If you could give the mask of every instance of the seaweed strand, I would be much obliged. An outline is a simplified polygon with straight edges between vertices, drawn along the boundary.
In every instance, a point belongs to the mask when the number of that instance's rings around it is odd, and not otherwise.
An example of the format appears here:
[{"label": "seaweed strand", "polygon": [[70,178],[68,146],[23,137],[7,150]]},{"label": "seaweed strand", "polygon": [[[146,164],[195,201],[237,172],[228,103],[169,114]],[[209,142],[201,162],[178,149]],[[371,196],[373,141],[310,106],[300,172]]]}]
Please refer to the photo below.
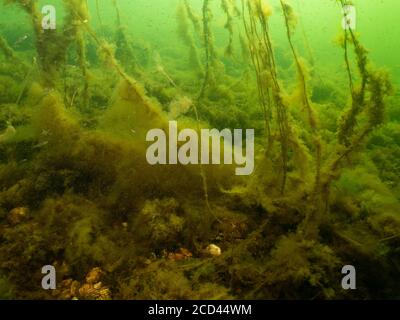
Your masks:
[{"label": "seaweed strand", "polygon": [[321,142],[321,138],[318,127],[318,121],[314,110],[309,99],[305,73],[302,63],[301,63],[293,43],[292,36],[293,31],[291,21],[295,18],[290,16],[293,15],[292,9],[289,6],[284,0],[280,0],[281,5],[285,21],[286,31],[287,37],[296,66],[300,84],[301,88],[301,92],[302,102],[307,111],[309,124],[311,128],[313,134],[316,158],[316,171],[315,184],[317,189],[321,181],[320,180],[321,161],[322,147]]}]

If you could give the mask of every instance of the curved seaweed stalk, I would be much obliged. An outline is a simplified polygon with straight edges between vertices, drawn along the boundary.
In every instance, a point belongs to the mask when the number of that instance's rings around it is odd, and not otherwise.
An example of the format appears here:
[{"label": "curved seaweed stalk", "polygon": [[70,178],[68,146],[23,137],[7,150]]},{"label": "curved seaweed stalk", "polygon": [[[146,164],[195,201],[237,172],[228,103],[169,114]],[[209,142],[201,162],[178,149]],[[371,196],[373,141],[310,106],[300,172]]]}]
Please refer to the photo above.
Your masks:
[{"label": "curved seaweed stalk", "polygon": [[[307,36],[304,24],[302,17],[302,13],[301,8],[303,5],[302,0],[298,0],[297,5],[299,16],[298,18],[304,44],[305,49],[307,53],[309,59],[309,63],[313,66],[315,65],[315,60],[313,51],[310,45],[309,40]],[[319,77],[318,77],[319,79],[321,78]]]},{"label": "curved seaweed stalk", "polygon": [[[349,145],[350,141],[349,139],[353,133],[354,128],[356,124],[356,119],[358,115],[365,107],[365,99],[367,86],[370,75],[367,67],[368,61],[368,52],[362,45],[357,38],[352,29],[345,30],[344,41],[343,45],[345,52],[346,69],[348,74],[351,93],[352,103],[351,107],[342,117],[339,127],[338,137],[341,144]],[[353,77],[351,73],[348,53],[349,33],[351,42],[354,47],[354,52],[356,57],[358,70],[361,78],[361,83],[357,89],[354,85]],[[344,12],[345,1],[339,0]]]},{"label": "curved seaweed stalk", "polygon": [[[347,45],[345,47],[346,68],[349,75],[349,85],[352,89],[352,101],[349,110],[343,114],[339,128],[338,135],[338,142],[344,145],[344,149],[333,162],[332,169],[337,168],[341,160],[354,150],[374,128],[378,126],[384,121],[385,97],[392,93],[392,86],[386,72],[379,70],[374,70],[369,63],[368,52],[362,45],[354,33],[352,29],[348,29],[356,58],[358,70],[361,77],[361,82],[358,88],[355,88],[349,67],[350,63],[348,59],[347,49]],[[357,116],[363,112],[367,117],[367,122],[356,132]],[[344,9],[345,1],[339,0]],[[345,29],[345,42],[347,43],[347,32]]]},{"label": "curved seaweed stalk", "polygon": [[5,58],[23,67],[24,70],[31,70],[31,67],[23,60],[18,57],[14,51],[9,45],[6,39],[0,35],[0,52],[3,52]]},{"label": "curved seaweed stalk", "polygon": [[[351,90],[351,105],[347,111],[342,115],[338,131],[338,145],[337,150],[327,162],[321,173],[321,180],[319,192],[319,204],[322,206],[318,206],[307,215],[304,225],[304,230],[307,234],[315,237],[318,233],[318,229],[321,219],[321,215],[329,210],[329,203],[330,189],[332,182],[340,177],[343,160],[347,158],[359,148],[363,144],[370,133],[384,121],[385,102],[385,98],[392,93],[392,87],[387,72],[379,70],[375,70],[370,66],[367,51],[362,45],[353,31],[349,28],[349,33],[354,50],[358,71],[361,76],[361,82],[358,87],[354,87],[354,81],[350,71],[350,63],[347,44],[343,46],[345,53],[346,68],[349,76],[349,86]],[[363,122],[358,125],[357,119],[362,113],[364,117]],[[346,3],[342,0],[339,0],[343,9]],[[348,40],[348,35],[345,29],[345,44]]]},{"label": "curved seaweed stalk", "polygon": [[12,48],[10,47],[5,38],[3,38],[0,34],[0,50],[4,53],[5,57],[11,60],[15,60],[17,59],[15,54]]}]

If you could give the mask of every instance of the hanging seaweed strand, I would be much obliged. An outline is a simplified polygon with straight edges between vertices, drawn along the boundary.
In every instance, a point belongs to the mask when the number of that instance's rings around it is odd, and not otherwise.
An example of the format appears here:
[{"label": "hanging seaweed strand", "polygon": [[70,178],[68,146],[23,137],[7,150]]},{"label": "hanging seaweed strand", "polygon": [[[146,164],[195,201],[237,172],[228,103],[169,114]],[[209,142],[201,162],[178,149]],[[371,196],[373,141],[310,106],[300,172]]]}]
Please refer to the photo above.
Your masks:
[{"label": "hanging seaweed strand", "polygon": [[88,110],[90,102],[89,91],[89,79],[87,63],[86,50],[86,45],[84,29],[81,25],[87,24],[89,17],[87,4],[87,0],[76,0],[68,1],[64,0],[64,5],[68,13],[66,26],[71,25],[70,29],[67,28],[64,35],[72,40],[76,42],[76,50],[78,57],[78,61],[79,67],[81,71],[83,80],[82,98],[81,105],[83,110]]},{"label": "hanging seaweed strand", "polygon": [[[290,138],[292,134],[288,119],[287,108],[282,97],[282,91],[277,76],[276,66],[271,41],[269,33],[268,20],[272,10],[261,0],[256,0],[252,1],[242,0],[242,9],[244,26],[249,45],[249,49],[256,75],[260,101],[263,108],[268,138],[268,145],[267,150],[269,150],[273,133],[269,131],[271,126],[269,112],[273,104],[276,110],[278,132],[281,151],[281,158],[282,179],[280,191],[283,195],[285,189],[287,177],[289,144]],[[247,17],[244,13],[247,12]]]},{"label": "hanging seaweed strand", "polygon": [[[210,4],[210,0],[204,0],[202,7],[202,28],[203,43],[205,55],[205,62],[204,66],[203,79],[198,97],[197,98],[197,102],[193,103],[193,107],[198,130],[200,133],[200,117],[198,107],[202,105],[205,96],[206,90],[210,83],[212,60],[214,56],[214,52],[211,29],[210,27],[211,13],[209,6]],[[200,174],[202,181],[204,197],[207,210],[210,215],[217,221],[220,221],[212,209],[209,200],[208,186],[206,173],[202,164],[199,165],[200,170]],[[188,15],[194,26],[195,30],[199,29],[199,25],[198,20],[191,9],[187,1],[185,1],[185,7]]]},{"label": "hanging seaweed strand", "polygon": [[318,188],[320,183],[321,157],[322,149],[321,141],[321,137],[319,132],[317,116],[316,115],[309,97],[307,85],[306,80],[306,74],[304,66],[299,57],[294,46],[292,36],[294,29],[296,21],[294,16],[293,9],[287,4],[285,0],[280,0],[281,7],[283,12],[285,23],[287,37],[289,44],[295,63],[298,75],[300,88],[300,92],[302,103],[306,110],[307,111],[309,124],[313,135],[313,139],[315,150],[316,173],[315,182],[316,188]]},{"label": "hanging seaweed strand", "polygon": [[177,10],[177,14],[178,34],[184,44],[188,47],[189,51],[189,60],[192,66],[198,71],[202,74],[202,68],[197,47],[193,35],[190,31],[189,12],[188,13],[189,7],[185,0],[178,6]]},{"label": "hanging seaweed strand", "polygon": [[141,72],[138,65],[131,42],[128,36],[122,23],[121,16],[121,10],[117,0],[112,0],[113,5],[116,13],[116,35],[115,33],[117,50],[116,52],[116,56],[121,62],[127,70],[130,73],[137,77],[141,76]]},{"label": "hanging seaweed strand", "polygon": [[234,38],[233,23],[233,5],[231,0],[221,0],[221,7],[224,12],[225,12],[226,16],[226,22],[224,28],[228,31],[229,35],[229,39],[228,44],[225,50],[225,55],[229,57],[232,57],[234,52],[233,43]]},{"label": "hanging seaweed strand", "polygon": [[212,36],[210,25],[211,17],[211,11],[209,7],[210,5],[210,0],[204,0],[202,8],[202,18],[203,28],[202,32],[203,36],[203,42],[205,55],[204,74],[203,80],[198,98],[198,103],[200,106],[205,95],[206,90],[210,83],[212,62],[214,58],[214,52]]},{"label": "hanging seaweed strand", "polygon": [[[259,100],[261,106],[263,111],[265,127],[267,139],[267,149],[268,151],[271,144],[271,134],[270,121],[269,117],[271,104],[270,93],[270,88],[266,88],[263,84],[263,77],[262,79],[263,68],[261,64],[261,58],[259,54],[261,52],[258,47],[260,42],[254,39],[254,32],[250,34],[250,26],[247,24],[244,13],[243,14],[243,20],[248,43],[250,54],[251,61],[254,69],[256,77]],[[243,13],[245,10],[243,1]],[[249,19],[253,19],[251,15],[249,15]],[[254,31],[253,27],[251,31]],[[258,40],[260,38],[257,36]]]},{"label": "hanging seaweed strand", "polygon": [[185,6],[188,17],[190,20],[197,35],[201,36],[202,32],[201,28],[201,24],[200,17],[195,13],[190,5],[189,6],[188,0],[184,0],[184,6]]}]

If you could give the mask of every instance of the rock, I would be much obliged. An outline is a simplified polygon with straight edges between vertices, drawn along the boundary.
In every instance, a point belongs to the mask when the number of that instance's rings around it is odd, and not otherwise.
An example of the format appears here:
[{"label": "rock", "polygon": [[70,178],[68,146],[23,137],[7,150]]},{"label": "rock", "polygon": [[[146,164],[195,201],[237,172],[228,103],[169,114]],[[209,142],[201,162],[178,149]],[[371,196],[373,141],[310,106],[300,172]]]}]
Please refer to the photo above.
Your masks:
[{"label": "rock", "polygon": [[87,275],[86,278],[86,283],[90,284],[94,284],[98,282],[100,282],[99,281],[103,274],[103,272],[100,267],[96,267],[92,269],[91,269]]},{"label": "rock", "polygon": [[69,300],[73,297],[73,293],[71,291],[71,286],[73,282],[73,280],[71,279],[68,279],[64,280],[58,285],[56,290],[52,292],[53,295],[60,299],[65,300]]},{"label": "rock", "polygon": [[29,211],[28,208],[24,207],[19,207],[11,210],[8,216],[8,221],[12,224],[18,224],[22,222],[27,216]]},{"label": "rock", "polygon": [[218,248],[218,246],[214,244],[211,244],[207,246],[206,251],[209,255],[214,257],[222,255],[221,254],[221,250],[219,246]]},{"label": "rock", "polygon": [[177,252],[173,253],[168,253],[168,259],[176,261],[184,260],[188,259],[192,257],[192,253],[187,249],[183,248],[180,248]]},{"label": "rock", "polygon": [[96,291],[93,286],[93,285],[86,283],[79,288],[79,296],[80,296],[87,299],[93,296],[96,292]]},{"label": "rock", "polygon": [[79,291],[80,283],[78,281],[74,280],[71,285],[70,288],[70,294],[75,297],[79,295]]},{"label": "rock", "polygon": [[86,283],[81,286],[78,291],[78,295],[81,299],[92,300],[111,300],[111,295],[110,290],[102,284],[100,280],[104,273],[99,267],[94,267],[96,268],[91,269],[87,275],[85,279]]},{"label": "rock", "polygon": [[5,131],[1,134],[0,135],[0,143],[5,142],[6,142],[12,138],[15,135],[16,131],[16,130],[9,122],[8,126]]},{"label": "rock", "polygon": [[103,286],[101,282],[98,283],[94,285],[86,283],[79,290],[79,295],[82,299],[87,300],[109,300],[111,299],[110,294],[110,290],[106,287]]},{"label": "rock", "polygon": [[99,289],[102,287],[102,282],[97,282],[99,283],[94,284],[94,289],[98,290]]}]

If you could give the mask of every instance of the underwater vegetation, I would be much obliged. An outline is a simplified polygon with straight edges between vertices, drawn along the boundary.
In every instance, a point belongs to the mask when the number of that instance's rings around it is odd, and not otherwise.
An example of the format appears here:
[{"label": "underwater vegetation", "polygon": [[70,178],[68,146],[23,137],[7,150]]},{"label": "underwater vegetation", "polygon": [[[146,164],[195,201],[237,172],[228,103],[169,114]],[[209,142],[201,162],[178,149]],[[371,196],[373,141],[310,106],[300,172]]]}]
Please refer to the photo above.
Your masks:
[{"label": "underwater vegetation", "polygon": [[[18,24],[10,18],[0,32],[0,299],[391,299],[400,297],[400,100],[389,71],[371,57],[372,51],[364,45],[363,34],[351,29],[339,29],[334,49],[342,58],[340,69],[344,77],[316,67],[315,48],[311,49],[302,22],[305,18],[290,0],[177,0],[172,14],[174,23],[171,46],[164,49],[126,25],[126,3],[117,0],[97,1],[91,7],[86,0],[63,0],[56,3],[63,14],[54,30],[42,30],[41,2],[34,0],[5,0],[0,2],[1,10],[13,10],[23,22]],[[255,170],[251,176],[235,176],[232,165],[182,165],[152,166],[146,162],[146,133],[153,128],[168,129],[168,121],[177,121],[180,128],[256,129]],[[49,264],[57,267],[57,290],[43,290],[41,268]],[[341,268],[353,264],[357,270],[357,290],[343,290]],[[348,2],[337,0],[334,7],[339,11]],[[16,40],[17,26],[28,36]]]}]

